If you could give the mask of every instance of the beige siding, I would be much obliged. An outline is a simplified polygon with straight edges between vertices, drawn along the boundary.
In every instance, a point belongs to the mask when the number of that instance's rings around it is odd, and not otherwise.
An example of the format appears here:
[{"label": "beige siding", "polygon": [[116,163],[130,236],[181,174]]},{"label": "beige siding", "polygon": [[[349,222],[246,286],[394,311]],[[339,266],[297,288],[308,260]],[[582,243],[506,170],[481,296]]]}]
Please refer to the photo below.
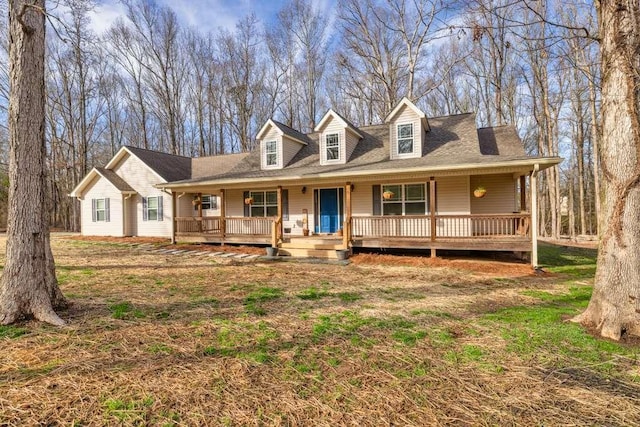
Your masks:
[{"label": "beige siding", "polygon": [[[138,194],[129,199],[135,206],[136,215],[135,220],[138,236],[167,237],[171,237],[171,220],[172,216],[171,209],[171,195],[163,192],[159,189],[153,186],[164,181],[142,162],[134,156],[128,155],[114,167],[114,171],[128,183]],[[142,197],[153,197],[156,196],[162,196],[163,200],[163,221],[143,221],[142,202]]]},{"label": "beige siding", "polygon": [[[517,210],[516,198],[517,194],[516,189],[516,181],[511,174],[495,174],[493,175],[477,175],[471,177],[470,188],[469,192],[471,211],[472,214],[482,214],[511,213]],[[479,186],[483,186],[486,190],[486,195],[482,198],[477,198],[473,196],[473,190]]]},{"label": "beige siding", "polygon": [[470,214],[469,187],[469,176],[453,176],[451,177],[441,177],[436,179],[437,211],[438,214]]},{"label": "beige siding", "polygon": [[[261,157],[262,169],[282,169],[283,165],[283,148],[282,138],[275,127],[272,125],[269,131],[260,142]],[[266,155],[266,141],[276,141],[277,149],[277,164],[274,166],[267,166]]]},{"label": "beige siding", "polygon": [[345,152],[346,150],[345,158],[345,162],[348,162],[360,139],[360,137],[356,135],[356,134],[349,130],[347,130],[346,133],[346,137]]},{"label": "beige siding", "polygon": [[291,139],[283,135],[282,140],[282,161],[283,167],[286,167],[300,150],[304,145]]},{"label": "beige siding", "polygon": [[[81,225],[82,235],[111,236],[123,236],[123,208],[122,195],[110,182],[105,179],[97,176],[92,183],[88,186],[81,204]],[[92,199],[103,199],[108,197],[110,206],[109,213],[110,221],[105,221],[93,222],[92,209]]]},{"label": "beige siding", "polygon": [[[320,139],[319,143],[320,151],[320,161],[322,165],[333,164],[342,164],[346,163],[347,154],[345,141],[346,133],[345,127],[337,119],[332,116],[325,125],[319,137]],[[326,135],[337,133],[339,138],[339,145],[340,159],[336,160],[328,161],[326,154]]]},{"label": "beige siding", "polygon": [[[390,124],[390,146],[391,151],[390,155],[391,159],[421,157],[422,155],[422,134],[424,133],[424,129],[422,129],[422,122],[416,113],[410,108],[406,106],[403,106]],[[412,122],[413,126],[413,134],[414,138],[413,153],[398,155],[397,130],[397,125],[402,124],[407,124]]]},{"label": "beige siding", "polygon": [[291,235],[302,235],[303,223],[304,214],[302,210],[307,209],[308,213],[308,228],[312,233],[314,229],[313,206],[313,190],[308,186],[304,195],[302,192],[302,186],[294,186],[292,187],[287,187],[289,200],[289,220],[284,220],[284,228],[291,228]]},{"label": "beige siding", "polygon": [[365,216],[372,215],[373,211],[373,191],[371,183],[361,183],[363,184],[356,183],[352,192],[351,199],[352,197],[352,216]]}]

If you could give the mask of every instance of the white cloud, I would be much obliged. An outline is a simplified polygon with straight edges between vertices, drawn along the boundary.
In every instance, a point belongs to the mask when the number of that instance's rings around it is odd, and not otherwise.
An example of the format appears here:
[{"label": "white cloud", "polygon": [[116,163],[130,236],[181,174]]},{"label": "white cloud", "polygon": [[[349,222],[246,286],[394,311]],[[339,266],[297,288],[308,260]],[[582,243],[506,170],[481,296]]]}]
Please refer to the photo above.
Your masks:
[{"label": "white cloud", "polygon": [[122,4],[116,2],[106,1],[101,3],[91,12],[89,14],[91,21],[90,27],[96,34],[100,35],[109,28],[118,17],[123,17],[127,14]]}]

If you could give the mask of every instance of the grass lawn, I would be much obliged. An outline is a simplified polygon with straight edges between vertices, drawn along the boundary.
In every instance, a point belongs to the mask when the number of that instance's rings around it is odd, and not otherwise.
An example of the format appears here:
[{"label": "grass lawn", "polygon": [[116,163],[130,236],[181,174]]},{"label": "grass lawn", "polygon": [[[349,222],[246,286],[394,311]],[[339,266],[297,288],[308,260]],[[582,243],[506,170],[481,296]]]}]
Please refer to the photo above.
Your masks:
[{"label": "grass lawn", "polygon": [[[348,425],[597,425],[640,425],[640,347],[595,339],[567,320],[586,306],[590,295],[595,263],[595,251],[541,245],[541,259],[548,273],[538,276],[517,264],[508,275],[504,263],[477,260],[469,270],[463,263],[403,266],[401,262],[341,265],[279,262],[243,262],[207,257],[160,255],[113,243],[69,240],[55,236],[53,242],[61,288],[73,305],[60,315],[70,322],[66,329],[30,322],[0,328],[0,425],[304,425],[325,426]],[[0,242],[0,265],[4,258],[4,238]]]}]

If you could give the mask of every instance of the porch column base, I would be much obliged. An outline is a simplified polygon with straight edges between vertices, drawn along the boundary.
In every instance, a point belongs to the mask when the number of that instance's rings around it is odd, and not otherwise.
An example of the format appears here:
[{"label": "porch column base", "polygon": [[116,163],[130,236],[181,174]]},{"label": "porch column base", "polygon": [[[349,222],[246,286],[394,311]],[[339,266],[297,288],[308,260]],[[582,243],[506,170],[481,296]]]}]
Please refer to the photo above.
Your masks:
[{"label": "porch column base", "polygon": [[430,257],[433,258],[437,257],[436,253],[436,249],[435,248],[431,248],[430,251]]}]

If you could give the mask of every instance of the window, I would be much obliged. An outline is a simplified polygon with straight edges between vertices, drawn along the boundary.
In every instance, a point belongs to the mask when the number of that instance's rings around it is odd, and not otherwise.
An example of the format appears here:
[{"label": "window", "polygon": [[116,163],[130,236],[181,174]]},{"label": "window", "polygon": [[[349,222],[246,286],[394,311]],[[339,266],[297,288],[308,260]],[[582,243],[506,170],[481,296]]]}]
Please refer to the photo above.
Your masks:
[{"label": "window", "polygon": [[109,198],[103,198],[99,199],[92,199],[92,221],[95,222],[99,221],[100,222],[109,222]]},{"label": "window", "polygon": [[203,210],[210,209],[217,209],[217,196],[207,195],[202,195],[202,208]]},{"label": "window", "polygon": [[[427,210],[426,197],[426,188],[425,184],[406,184],[402,185],[383,185],[382,190],[383,198],[382,202],[383,208],[383,215],[425,215]],[[386,192],[388,199],[383,196]]]},{"label": "window", "polygon": [[250,192],[250,197],[253,198],[253,202],[250,207],[250,216],[254,217],[277,216],[278,211],[277,200],[277,191],[255,192]]},{"label": "window", "polygon": [[143,198],[143,221],[163,221],[163,214],[162,210],[163,200],[162,196],[153,196],[149,197]]},{"label": "window", "polygon": [[336,160],[340,160],[339,141],[339,134],[336,133],[332,134],[326,134],[326,161]]},{"label": "window", "polygon": [[414,140],[413,131],[413,123],[407,124],[399,124],[397,127],[398,154],[408,154],[413,153]]},{"label": "window", "polygon": [[266,161],[266,165],[269,166],[276,166],[277,164],[277,142],[275,141],[267,141],[265,144]]}]

